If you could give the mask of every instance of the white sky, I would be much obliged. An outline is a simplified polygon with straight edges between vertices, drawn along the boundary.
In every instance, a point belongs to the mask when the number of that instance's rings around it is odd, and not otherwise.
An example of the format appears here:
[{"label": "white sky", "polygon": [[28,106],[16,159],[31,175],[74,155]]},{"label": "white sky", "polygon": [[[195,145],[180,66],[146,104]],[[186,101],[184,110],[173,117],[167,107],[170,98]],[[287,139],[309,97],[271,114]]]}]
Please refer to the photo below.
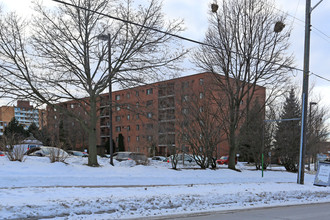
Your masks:
[{"label": "white sky", "polygon": [[[323,77],[330,79],[330,21],[329,23],[330,15],[330,0],[324,0],[312,13],[312,27],[311,42],[310,65],[310,71]],[[165,14],[171,18],[179,19],[181,18],[185,20],[186,31],[180,35],[196,40],[202,41],[208,24],[207,25],[209,7],[213,0],[163,0]],[[275,0],[275,6],[281,13],[288,12],[288,20],[287,27],[292,26],[291,45],[291,51],[295,57],[295,64],[297,68],[303,68],[304,25],[306,0]],[[322,103],[330,107],[330,82],[323,80],[312,75],[310,78],[310,84],[315,84],[315,90],[317,94],[323,98]],[[17,11],[19,14],[26,15],[31,12],[31,0],[0,0],[1,5],[6,9]],[[292,79],[300,86],[302,81],[302,73],[300,72],[295,74]],[[43,0],[45,5],[54,5],[59,4],[49,0]],[[182,74],[185,75],[193,74],[197,71],[192,70]],[[319,0],[312,0],[312,6],[316,5]],[[134,0],[138,3],[146,0]],[[187,46],[196,46],[190,43]],[[310,101],[313,101],[311,96]]]}]

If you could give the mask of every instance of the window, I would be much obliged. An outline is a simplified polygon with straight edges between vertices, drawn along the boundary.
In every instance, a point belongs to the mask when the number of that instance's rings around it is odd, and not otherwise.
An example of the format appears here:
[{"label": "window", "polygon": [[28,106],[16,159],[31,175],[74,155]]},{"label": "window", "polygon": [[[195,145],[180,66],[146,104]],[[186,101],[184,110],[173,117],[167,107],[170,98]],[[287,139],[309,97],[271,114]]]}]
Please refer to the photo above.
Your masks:
[{"label": "window", "polygon": [[139,96],[139,91],[136,91],[136,96]]},{"label": "window", "polygon": [[121,126],[116,126],[116,131],[119,132],[121,131]]},{"label": "window", "polygon": [[188,95],[184,95],[182,99],[184,101],[182,102],[187,102],[189,100],[189,96]]},{"label": "window", "polygon": [[199,97],[201,98],[199,99],[203,99],[204,95],[203,92],[200,92]]},{"label": "window", "polygon": [[130,126],[127,126],[126,128],[129,132],[130,130]]},{"label": "window", "polygon": [[148,100],[146,103],[146,105],[147,107],[152,105],[153,104],[153,100]]},{"label": "window", "polygon": [[140,126],[138,125],[136,125],[136,130],[139,130]]},{"label": "window", "polygon": [[54,117],[55,121],[57,118],[56,114]]},{"label": "window", "polygon": [[127,104],[127,108],[129,111],[130,107],[130,104]]},{"label": "window", "polygon": [[120,109],[120,106],[116,106],[116,110],[119,111],[120,111],[121,107]]},{"label": "window", "polygon": [[200,113],[204,112],[204,107],[202,105],[199,109]]},{"label": "window", "polygon": [[139,113],[136,114],[136,119],[139,119]]},{"label": "window", "polygon": [[75,108],[74,107],[74,104],[71,104],[71,109]]},{"label": "window", "polygon": [[139,136],[136,136],[136,141],[139,141]]},{"label": "window", "polygon": [[127,139],[128,142],[130,142],[130,136],[128,136]]},{"label": "window", "polygon": [[116,101],[120,100],[120,95],[116,95],[115,98],[115,100],[118,100]]},{"label": "window", "polygon": [[136,102],[136,108],[139,108],[139,102]]},{"label": "window", "polygon": [[152,113],[150,112],[147,113],[147,118],[152,118]]},{"label": "window", "polygon": [[149,95],[153,93],[153,89],[151,88],[146,90],[146,94]]},{"label": "window", "polygon": [[76,125],[74,124],[76,123],[72,122],[72,126]]},{"label": "window", "polygon": [[187,114],[188,113],[188,109],[187,108],[183,108],[182,111],[183,114]]},{"label": "window", "polygon": [[147,135],[147,140],[150,141],[154,140],[153,139],[153,136],[149,135],[148,137]]},{"label": "window", "polygon": [[126,96],[128,100],[130,97],[130,93],[127,93]]},{"label": "window", "polygon": [[130,114],[127,115],[127,120],[130,120]]},{"label": "window", "polygon": [[202,85],[203,85],[204,81],[203,78],[200,78],[199,80],[199,84]]},{"label": "window", "polygon": [[185,89],[189,87],[189,83],[187,80],[186,82],[182,82],[182,89]]},{"label": "window", "polygon": [[116,120],[117,122],[121,120],[121,116],[116,116]]}]

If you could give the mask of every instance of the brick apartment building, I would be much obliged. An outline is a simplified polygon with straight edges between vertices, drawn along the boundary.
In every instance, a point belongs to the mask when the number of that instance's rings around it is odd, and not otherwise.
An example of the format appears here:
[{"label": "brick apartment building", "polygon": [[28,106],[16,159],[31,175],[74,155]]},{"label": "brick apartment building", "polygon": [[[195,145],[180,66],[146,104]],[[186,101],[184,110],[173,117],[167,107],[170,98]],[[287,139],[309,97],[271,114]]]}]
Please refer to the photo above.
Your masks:
[{"label": "brick apartment building", "polygon": [[[113,139],[118,149],[119,135],[121,134],[123,138],[126,151],[132,151],[143,152],[149,155],[157,154],[160,155],[169,155],[171,147],[177,147],[188,151],[188,147],[179,139],[180,125],[183,114],[189,114],[188,109],[190,105],[188,100],[192,101],[192,95],[198,100],[202,100],[203,105],[211,105],[211,97],[217,96],[212,86],[214,86],[214,76],[210,73],[202,73],[132,88],[112,92],[113,108],[112,124],[113,130]],[[87,144],[86,135],[75,121],[64,119],[61,114],[47,107],[47,119],[49,127],[57,129],[56,133],[58,136],[60,120],[64,128],[75,137],[70,137],[74,146],[78,148],[80,147],[87,148]],[[97,128],[97,133],[99,136],[98,145],[104,145],[109,139],[109,94],[103,94],[99,102],[99,122]],[[83,116],[82,106],[87,104],[71,101],[60,104],[67,108]],[[222,141],[218,148],[218,155],[228,154],[228,145],[227,141]],[[264,102],[265,98],[265,88],[259,86],[254,98]],[[201,105],[200,109],[204,108]]]},{"label": "brick apartment building", "polygon": [[30,105],[29,101],[18,100],[16,106],[4,106],[0,107],[0,135],[3,135],[4,130],[10,121],[14,118],[18,121],[18,123],[24,126],[24,129],[28,129],[29,126],[33,123],[35,123],[38,127],[40,126],[39,115],[39,110]]}]

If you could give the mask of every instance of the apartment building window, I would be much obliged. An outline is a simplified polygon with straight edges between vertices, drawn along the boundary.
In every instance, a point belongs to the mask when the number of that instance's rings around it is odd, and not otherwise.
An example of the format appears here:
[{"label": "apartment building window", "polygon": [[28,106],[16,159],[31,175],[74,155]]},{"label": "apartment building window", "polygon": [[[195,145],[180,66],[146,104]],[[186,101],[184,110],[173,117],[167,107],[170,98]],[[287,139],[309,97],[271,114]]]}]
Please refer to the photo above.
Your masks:
[{"label": "apartment building window", "polygon": [[116,106],[116,110],[119,111],[120,111],[121,107],[120,109],[120,106]]},{"label": "apartment building window", "polygon": [[130,120],[130,114],[127,115],[127,120]]},{"label": "apartment building window", "polygon": [[201,98],[199,99],[203,99],[204,95],[203,92],[200,92],[199,97]]},{"label": "apartment building window", "polygon": [[130,97],[130,93],[127,93],[126,96],[128,100]]},{"label": "apartment building window", "polygon": [[202,78],[199,79],[199,84],[202,85],[204,84],[204,79]]},{"label": "apartment building window", "polygon": [[130,107],[130,104],[127,104],[127,108],[129,111]]},{"label": "apartment building window", "polygon": [[152,113],[150,112],[147,113],[147,118],[152,118]]},{"label": "apartment building window", "polygon": [[74,107],[74,104],[71,104],[71,109],[75,108]]},{"label": "apartment building window", "polygon": [[76,123],[72,122],[72,127],[76,125],[74,124]]},{"label": "apartment building window", "polygon": [[182,111],[183,114],[187,114],[188,113],[188,109],[187,108],[183,108]]},{"label": "apartment building window", "polygon": [[54,117],[55,121],[57,118],[56,114]]},{"label": "apartment building window", "polygon": [[182,99],[184,101],[182,102],[187,102],[189,100],[189,96],[188,95],[184,95]]},{"label": "apartment building window", "polygon": [[199,109],[200,113],[204,112],[204,107],[202,105]]},{"label": "apartment building window", "polygon": [[118,100],[116,101],[120,100],[120,95],[116,95],[115,98],[115,100]]},{"label": "apartment building window", "polygon": [[136,130],[139,130],[140,128],[140,126],[138,125],[136,125]]},{"label": "apartment building window", "polygon": [[153,136],[149,135],[148,134],[147,139],[148,141],[152,141],[153,140]]},{"label": "apartment building window", "polygon": [[116,116],[116,120],[117,122],[121,120],[121,116]]},{"label": "apartment building window", "polygon": [[138,98],[139,94],[139,91],[136,91],[136,95]]},{"label": "apartment building window", "polygon": [[187,80],[186,82],[182,82],[182,89],[185,89],[189,87],[189,83]]},{"label": "apartment building window", "polygon": [[116,131],[119,132],[121,131],[121,126],[116,126]]},{"label": "apartment building window", "polygon": [[136,141],[139,141],[140,140],[139,136],[136,136]]},{"label": "apartment building window", "polygon": [[126,128],[129,132],[130,130],[130,126],[127,126]]},{"label": "apartment building window", "polygon": [[127,139],[128,142],[130,142],[130,136],[128,136]]},{"label": "apartment building window", "polygon": [[146,103],[147,108],[148,107],[152,105],[153,104],[153,100],[148,100]]},{"label": "apartment building window", "polygon": [[147,89],[146,92],[147,95],[153,94],[153,89],[151,88],[149,89]]},{"label": "apartment building window", "polygon": [[136,114],[136,119],[139,119],[139,113]]},{"label": "apartment building window", "polygon": [[139,102],[136,102],[136,108],[139,108]]}]

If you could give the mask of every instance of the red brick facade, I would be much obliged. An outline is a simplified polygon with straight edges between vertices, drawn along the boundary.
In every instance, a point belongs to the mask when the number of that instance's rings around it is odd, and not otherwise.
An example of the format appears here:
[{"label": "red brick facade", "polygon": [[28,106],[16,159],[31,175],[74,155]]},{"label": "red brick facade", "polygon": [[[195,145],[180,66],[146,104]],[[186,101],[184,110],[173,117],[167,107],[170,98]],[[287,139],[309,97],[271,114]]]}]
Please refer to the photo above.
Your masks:
[{"label": "red brick facade", "polygon": [[[178,132],[180,128],[179,123],[186,110],[185,106],[189,105],[187,101],[189,97],[194,96],[203,101],[204,105],[212,105],[211,97],[215,96],[220,97],[216,95],[213,89],[214,83],[214,75],[210,73],[202,73],[132,88],[116,91],[112,93],[113,105],[113,118],[112,116],[113,139],[118,149],[118,138],[119,134],[123,135],[125,150],[130,151],[144,152],[150,156],[154,154],[163,155],[168,155],[172,152],[168,151],[172,145],[181,148],[185,146],[179,139]],[[108,124],[109,120],[109,98],[108,94],[103,94],[99,103],[99,121],[97,129],[97,133],[99,134],[98,145],[103,145],[109,138],[109,128]],[[71,138],[76,147],[83,146],[85,149],[87,145],[86,135],[76,123],[66,119],[65,122],[67,129],[76,138]],[[47,113],[48,126],[54,129],[58,132],[59,120],[60,115],[52,110],[48,108]],[[81,109],[83,102],[80,103],[74,102],[61,103],[77,114],[86,114]],[[218,145],[217,156],[228,154],[228,142],[225,140]],[[254,97],[261,102],[265,102],[265,88],[259,87]]]}]

